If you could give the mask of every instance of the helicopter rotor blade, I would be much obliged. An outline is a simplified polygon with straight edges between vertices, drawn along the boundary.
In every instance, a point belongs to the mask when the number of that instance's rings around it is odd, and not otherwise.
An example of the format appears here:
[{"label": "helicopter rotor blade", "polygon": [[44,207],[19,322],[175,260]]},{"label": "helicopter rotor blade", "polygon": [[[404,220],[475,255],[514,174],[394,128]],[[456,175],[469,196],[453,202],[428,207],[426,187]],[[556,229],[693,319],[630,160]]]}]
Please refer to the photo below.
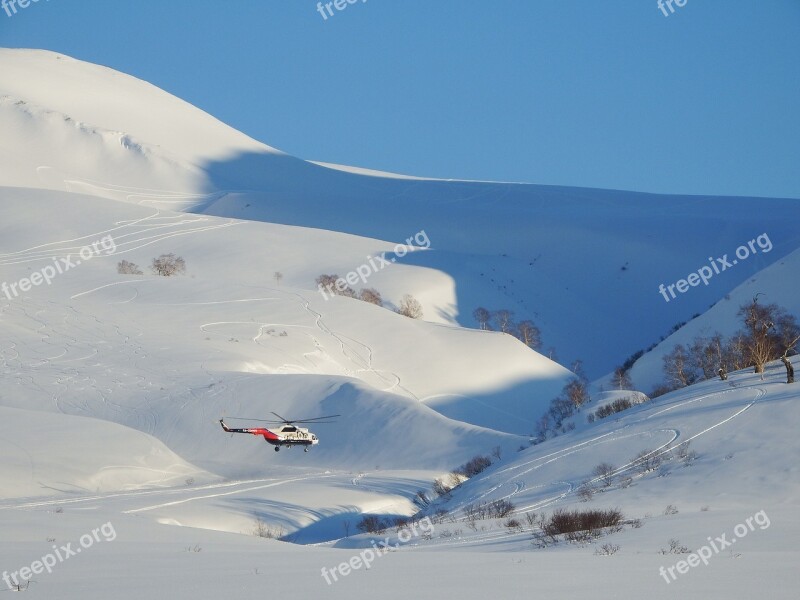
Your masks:
[{"label": "helicopter rotor blade", "polygon": [[330,419],[342,416],[340,415],[328,415],[330,416],[319,417],[307,419],[296,420],[290,422],[297,423],[304,423],[319,422]]},{"label": "helicopter rotor blade", "polygon": [[[335,421],[328,421],[328,419],[333,419],[342,415],[328,415],[330,416],[319,417],[307,419],[293,420],[284,419],[281,417],[281,420],[269,420],[253,418],[233,417],[222,417],[225,419],[240,420],[260,422],[271,424],[284,424],[307,423],[322,424],[331,423]],[[276,416],[280,416],[273,412]]]},{"label": "helicopter rotor blade", "polygon": [[286,422],[284,421],[268,420],[252,418],[236,417],[223,417],[224,419],[237,420],[254,421],[275,424],[282,424]]}]

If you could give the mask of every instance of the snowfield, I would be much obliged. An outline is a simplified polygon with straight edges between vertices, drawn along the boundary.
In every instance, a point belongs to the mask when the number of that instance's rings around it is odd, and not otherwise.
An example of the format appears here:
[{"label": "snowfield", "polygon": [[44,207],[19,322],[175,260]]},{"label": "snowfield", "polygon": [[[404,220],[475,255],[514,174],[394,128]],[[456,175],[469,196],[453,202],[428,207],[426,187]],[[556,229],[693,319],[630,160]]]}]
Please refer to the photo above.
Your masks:
[{"label": "snowfield", "polygon": [[[770,598],[796,598],[798,550],[800,384],[787,385],[784,365],[770,362],[764,378],[744,370],[650,400],[645,394],[661,381],[662,356],[697,335],[735,332],[737,308],[758,293],[800,315],[796,281],[800,258],[797,200],[686,197],[489,182],[438,181],[301,160],[247,137],[196,108],[136,78],[50,52],[0,49],[0,443],[0,591],[31,578],[25,592],[34,598],[208,598],[284,594],[305,598],[434,597],[456,592],[460,598],[572,597],[587,590],[602,598],[750,598],[769,590]],[[572,375],[564,366],[581,357],[594,383],[592,403],[572,420],[574,429],[532,446],[535,423]],[[308,452],[286,448],[276,453],[262,438],[224,433],[218,419],[246,428],[274,412],[295,419],[341,414],[335,423],[309,426],[321,441]],[[541,522],[558,509],[621,510],[622,525],[596,539],[570,542],[542,537]],[[668,303],[658,294],[658,284],[669,283],[766,232],[773,246]],[[608,372],[685,320],[689,320],[632,367],[636,406],[589,424],[585,414],[633,391],[608,390]],[[480,330],[472,313],[478,307],[508,310],[541,326],[545,349],[538,353],[508,334]],[[314,280],[321,274],[346,275],[380,255],[387,261],[352,286],[380,290],[386,307],[320,292]],[[491,456],[493,465],[437,499],[431,486],[477,455]],[[186,274],[161,278],[149,272],[151,259],[167,252],[186,259]],[[412,320],[394,312],[406,293],[420,300],[424,317]],[[476,509],[513,502],[514,514],[476,519]],[[391,524],[379,533],[358,530],[365,514]],[[121,259],[140,265],[142,274],[118,274]]]}]

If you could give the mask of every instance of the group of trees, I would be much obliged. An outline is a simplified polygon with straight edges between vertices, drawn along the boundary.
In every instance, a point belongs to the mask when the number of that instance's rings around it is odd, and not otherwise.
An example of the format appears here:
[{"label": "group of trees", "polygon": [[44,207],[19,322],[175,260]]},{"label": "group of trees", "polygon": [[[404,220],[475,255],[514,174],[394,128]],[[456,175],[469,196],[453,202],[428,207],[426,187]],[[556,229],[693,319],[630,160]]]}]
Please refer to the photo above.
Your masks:
[{"label": "group of trees", "polygon": [[525,344],[535,350],[540,350],[542,346],[540,329],[530,320],[525,320],[518,322],[514,321],[514,312],[503,308],[494,312],[482,307],[478,307],[473,312],[473,316],[482,330],[492,330],[510,334],[517,338]]},{"label": "group of trees", "polygon": [[[381,294],[377,289],[371,288],[365,288],[357,292],[348,285],[345,280],[335,274],[321,274],[315,281],[319,289],[331,294],[361,300],[384,308],[384,302]],[[415,319],[420,319],[423,315],[423,310],[421,304],[411,294],[406,294],[402,298],[395,312],[404,316]]]},{"label": "group of trees", "polygon": [[[150,269],[153,274],[161,276],[172,276],[186,272],[186,264],[183,258],[172,253],[164,254],[152,259]],[[119,274],[134,275],[142,275],[143,273],[137,264],[126,260],[121,260],[116,267]]]},{"label": "group of trees", "polygon": [[657,388],[656,393],[662,393],[690,385],[698,381],[719,376],[726,380],[728,372],[753,367],[755,372],[763,375],[766,363],[779,359],[783,361],[787,369],[787,381],[793,383],[793,369],[788,359],[800,340],[800,330],[794,316],[776,304],[759,304],[757,295],[751,302],[742,305],[737,314],[743,327],[727,340],[719,332],[708,337],[698,336],[687,345],[677,344],[670,353],[663,357],[664,385]]},{"label": "group of trees", "polygon": [[[582,362],[579,360],[572,364],[571,370],[576,375],[568,381],[562,389],[562,393],[551,401],[549,409],[537,422],[535,434],[538,442],[543,441],[560,430],[564,432],[563,422],[578,412],[590,399],[588,388],[589,383],[582,367]],[[574,422],[570,428],[574,428]]]}]

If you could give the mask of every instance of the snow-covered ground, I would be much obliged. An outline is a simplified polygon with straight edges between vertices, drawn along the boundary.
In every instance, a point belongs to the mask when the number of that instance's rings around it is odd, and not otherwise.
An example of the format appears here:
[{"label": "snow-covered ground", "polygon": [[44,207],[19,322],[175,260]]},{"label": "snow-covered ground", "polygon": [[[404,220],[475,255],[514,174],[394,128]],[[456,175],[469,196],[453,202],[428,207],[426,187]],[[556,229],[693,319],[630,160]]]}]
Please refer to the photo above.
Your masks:
[{"label": "snow-covered ground", "polygon": [[[436,181],[303,161],[246,137],[197,109],[137,79],[49,52],[0,49],[0,418],[0,570],[5,577],[56,559],[24,592],[40,598],[171,598],[290,594],[302,597],[436,597],[451,591],[463,598],[569,597],[589,590],[600,597],[751,597],[775,582],[774,598],[797,598],[798,471],[800,388],[786,385],[783,365],[771,364],[764,379],[742,371],[657,398],[590,424],[579,412],[574,430],[532,447],[535,422],[572,375],[566,368],[505,334],[479,330],[471,312],[477,307],[514,309],[517,319],[533,319],[564,365],[582,357],[591,377],[599,377],[697,311],[701,314],[637,362],[630,375],[645,393],[661,379],[661,355],[698,334],[734,331],[738,306],[759,293],[797,314],[798,233],[796,200],[699,198],[483,182]],[[537,541],[537,517],[564,508],[620,508],[626,520],[623,530],[582,545]],[[296,419],[339,413],[336,423],[310,426],[322,441],[310,451],[274,450],[260,438],[223,433],[218,421],[225,415],[239,428],[274,412]],[[668,303],[657,290],[766,232],[772,246]],[[346,274],[370,266],[354,287],[380,290],[387,307],[321,294],[314,281],[322,273]],[[432,483],[478,454],[492,457],[494,465],[421,510],[420,491],[432,500]],[[672,541],[696,551],[724,534],[738,542],[688,569],[674,565],[692,555],[659,552]],[[517,526],[503,518],[469,520],[470,507],[504,498],[516,506]],[[416,517],[415,528],[362,535],[356,526],[365,514],[388,520]],[[148,273],[151,259],[170,252],[186,259],[186,274],[167,278]],[[409,292],[422,303],[424,318],[415,321],[393,312]],[[646,473],[634,457],[651,449],[660,464]],[[137,263],[145,274],[119,275],[120,260]],[[374,549],[385,536],[399,547],[384,555]],[[601,462],[613,465],[606,482],[592,473]],[[626,391],[595,395],[593,410]],[[659,568],[678,574],[669,584]]]}]

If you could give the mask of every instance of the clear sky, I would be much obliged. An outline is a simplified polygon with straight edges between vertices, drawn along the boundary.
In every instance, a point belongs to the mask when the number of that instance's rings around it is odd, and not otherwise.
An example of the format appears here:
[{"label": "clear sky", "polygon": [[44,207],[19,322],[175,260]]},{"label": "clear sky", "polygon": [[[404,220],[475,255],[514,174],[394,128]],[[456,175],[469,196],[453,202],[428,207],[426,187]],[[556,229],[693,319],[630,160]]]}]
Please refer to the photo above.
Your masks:
[{"label": "clear sky", "polygon": [[655,0],[359,0],[322,18],[315,0],[39,0],[10,16],[0,8],[0,46],[46,48],[114,68],[152,82],[265,143],[304,158],[433,177],[498,180],[678,193],[800,197],[800,0],[675,0],[661,12]]}]

